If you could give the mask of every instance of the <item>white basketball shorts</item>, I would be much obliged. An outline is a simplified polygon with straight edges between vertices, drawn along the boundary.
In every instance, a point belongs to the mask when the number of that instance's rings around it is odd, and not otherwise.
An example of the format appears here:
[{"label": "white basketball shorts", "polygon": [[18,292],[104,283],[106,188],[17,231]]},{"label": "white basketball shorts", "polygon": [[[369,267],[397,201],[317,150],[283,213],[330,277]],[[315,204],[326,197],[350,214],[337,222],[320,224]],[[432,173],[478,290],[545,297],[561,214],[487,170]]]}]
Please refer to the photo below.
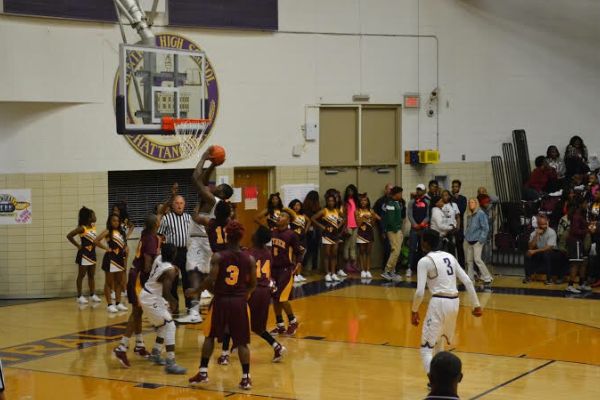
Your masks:
[{"label": "white basketball shorts", "polygon": [[207,237],[190,237],[188,241],[187,254],[186,271],[197,271],[207,275],[210,271],[210,261],[213,253],[212,252],[209,241]]},{"label": "white basketball shorts", "polygon": [[423,324],[422,333],[421,346],[434,347],[438,340],[446,340],[447,345],[453,344],[456,321],[459,309],[460,302],[458,298],[453,299],[447,298],[432,297],[429,303],[428,310]]},{"label": "white basketball shorts", "polygon": [[158,298],[144,290],[142,290],[139,297],[141,306],[144,314],[148,319],[151,324],[155,327],[159,327],[172,320],[172,317],[168,309],[167,303],[162,297]]}]

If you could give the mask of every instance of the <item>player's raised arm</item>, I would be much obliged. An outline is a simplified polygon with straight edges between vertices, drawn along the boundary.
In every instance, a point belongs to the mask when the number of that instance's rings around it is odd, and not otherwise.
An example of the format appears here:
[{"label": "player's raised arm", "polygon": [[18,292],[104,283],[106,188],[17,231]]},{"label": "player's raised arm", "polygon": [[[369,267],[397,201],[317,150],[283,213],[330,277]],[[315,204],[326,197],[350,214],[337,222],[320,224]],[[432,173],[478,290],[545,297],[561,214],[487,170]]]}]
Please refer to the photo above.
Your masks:
[{"label": "player's raised arm", "polygon": [[203,168],[205,163],[209,158],[210,152],[210,146],[203,154],[196,167],[193,174],[192,179],[197,189],[199,196],[204,204],[211,207],[215,204],[215,198],[213,194],[208,187],[208,182],[211,175],[216,166],[211,162],[210,166],[205,169]]},{"label": "player's raised arm", "polygon": [[210,219],[209,217],[200,214],[200,209],[199,205],[197,205],[194,210],[193,215],[192,213],[192,218],[197,224],[205,226],[208,226]]},{"label": "player's raised arm", "polygon": [[481,309],[479,301],[473,283],[461,266],[457,264],[456,270],[456,274],[458,278],[464,285],[468,293],[471,303],[474,307],[473,314],[477,316],[481,316]]}]

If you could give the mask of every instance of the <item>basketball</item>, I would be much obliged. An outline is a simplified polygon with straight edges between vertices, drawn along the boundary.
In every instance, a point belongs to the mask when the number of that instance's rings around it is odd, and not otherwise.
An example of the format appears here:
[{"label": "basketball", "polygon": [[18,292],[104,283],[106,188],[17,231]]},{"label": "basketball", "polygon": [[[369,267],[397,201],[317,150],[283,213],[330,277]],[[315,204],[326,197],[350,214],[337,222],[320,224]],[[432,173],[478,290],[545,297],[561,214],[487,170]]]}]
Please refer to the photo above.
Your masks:
[{"label": "basketball", "polygon": [[224,148],[218,145],[213,145],[210,149],[210,154],[209,159],[216,165],[222,165],[225,161],[226,157],[226,153]]}]

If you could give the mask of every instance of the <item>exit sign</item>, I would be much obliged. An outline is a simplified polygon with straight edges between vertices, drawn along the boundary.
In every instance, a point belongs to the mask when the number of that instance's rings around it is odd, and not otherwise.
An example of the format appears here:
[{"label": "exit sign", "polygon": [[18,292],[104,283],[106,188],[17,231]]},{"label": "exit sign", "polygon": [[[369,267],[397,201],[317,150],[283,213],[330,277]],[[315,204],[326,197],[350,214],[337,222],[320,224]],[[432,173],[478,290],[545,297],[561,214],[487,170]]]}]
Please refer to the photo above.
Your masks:
[{"label": "exit sign", "polygon": [[404,95],[404,108],[420,108],[420,96],[417,94],[408,94]]}]

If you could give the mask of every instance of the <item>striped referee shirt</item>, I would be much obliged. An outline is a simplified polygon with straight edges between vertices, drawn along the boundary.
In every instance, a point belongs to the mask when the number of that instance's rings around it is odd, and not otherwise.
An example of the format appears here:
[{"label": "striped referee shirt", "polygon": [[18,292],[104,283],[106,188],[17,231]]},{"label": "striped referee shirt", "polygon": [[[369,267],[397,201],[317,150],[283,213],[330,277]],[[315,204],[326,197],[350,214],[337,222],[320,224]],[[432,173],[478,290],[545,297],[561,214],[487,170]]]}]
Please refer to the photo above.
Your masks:
[{"label": "striped referee shirt", "polygon": [[166,240],[166,243],[172,244],[177,247],[186,247],[187,243],[189,228],[191,220],[191,215],[187,213],[177,214],[173,212],[169,212],[162,218],[158,233],[165,236]]}]

